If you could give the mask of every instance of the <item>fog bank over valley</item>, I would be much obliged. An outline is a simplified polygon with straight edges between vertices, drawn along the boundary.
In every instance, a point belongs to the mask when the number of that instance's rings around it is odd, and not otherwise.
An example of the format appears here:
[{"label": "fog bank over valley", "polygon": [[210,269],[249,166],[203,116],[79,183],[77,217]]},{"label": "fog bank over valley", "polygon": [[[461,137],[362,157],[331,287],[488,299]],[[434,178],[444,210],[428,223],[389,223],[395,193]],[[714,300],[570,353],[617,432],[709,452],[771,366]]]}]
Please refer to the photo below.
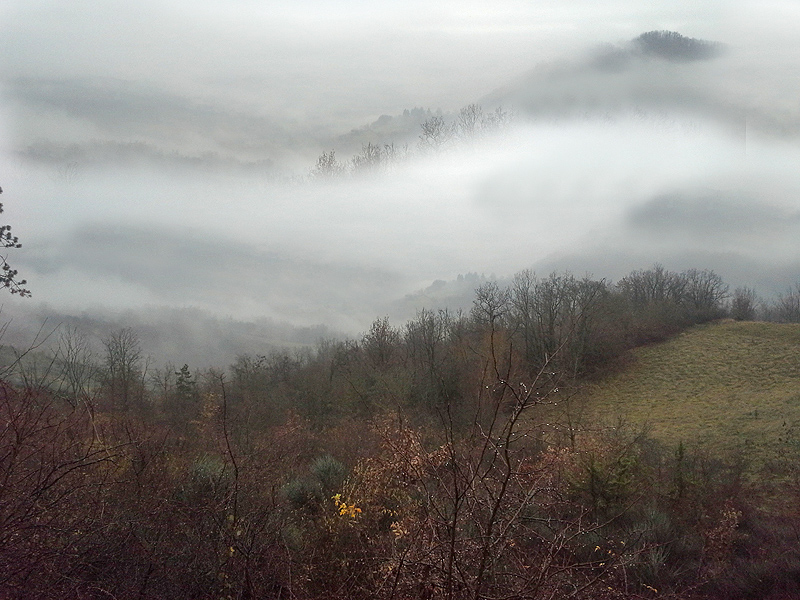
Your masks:
[{"label": "fog bank over valley", "polygon": [[[168,318],[223,322],[226,340],[236,320],[261,322],[263,343],[305,344],[308,337],[359,334],[379,315],[401,323],[423,307],[467,308],[480,277],[507,279],[521,269],[569,271],[614,280],[658,262],[670,269],[714,269],[732,287],[747,285],[768,297],[800,281],[800,75],[788,27],[798,9],[779,3],[756,7],[743,2],[710,13],[683,2],[668,10],[613,3],[622,21],[588,3],[572,12],[555,3],[535,9],[508,1],[489,12],[476,4],[443,5],[426,18],[417,4],[380,8],[349,2],[258,8],[246,3],[146,3],[139,9],[86,0],[65,14],[54,2],[10,2],[3,10],[0,133],[4,216],[24,245],[8,256],[34,294],[33,300],[6,299],[3,314],[29,324],[44,314],[136,321],[167,329]],[[475,129],[465,129],[461,108],[471,106],[478,116]],[[187,345],[216,343],[206,332],[193,332]],[[442,137],[425,137],[424,124],[440,124]],[[318,160],[324,156],[335,169],[323,177]]]}]

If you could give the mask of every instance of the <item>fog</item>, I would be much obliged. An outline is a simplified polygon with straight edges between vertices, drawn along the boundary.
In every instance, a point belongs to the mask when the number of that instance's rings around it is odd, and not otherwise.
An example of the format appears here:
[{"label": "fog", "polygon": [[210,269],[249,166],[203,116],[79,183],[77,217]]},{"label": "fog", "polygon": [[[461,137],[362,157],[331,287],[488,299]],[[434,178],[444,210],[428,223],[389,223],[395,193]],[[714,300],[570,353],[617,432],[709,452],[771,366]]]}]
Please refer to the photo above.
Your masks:
[{"label": "fog", "polygon": [[[800,66],[792,29],[800,14],[794,3],[605,3],[443,2],[182,2],[50,1],[10,0],[0,10],[0,136],[4,217],[24,244],[8,260],[28,281],[33,300],[6,299],[7,312],[35,302],[72,314],[161,307],[191,308],[222,317],[271,320],[359,333],[381,314],[402,321],[425,303],[436,304],[441,285],[469,272],[504,278],[526,267],[542,273],[565,269],[613,280],[657,262],[671,269],[711,268],[733,286],[750,285],[766,296],[800,281]],[[479,103],[487,113],[500,105],[514,117],[509,126],[436,154],[419,150],[415,106],[452,119],[470,103]],[[407,145],[407,156],[386,172],[321,182],[308,177],[318,155],[333,149],[344,162],[366,143]],[[671,30],[707,43],[684,55],[664,53],[631,40],[652,30]]]}]

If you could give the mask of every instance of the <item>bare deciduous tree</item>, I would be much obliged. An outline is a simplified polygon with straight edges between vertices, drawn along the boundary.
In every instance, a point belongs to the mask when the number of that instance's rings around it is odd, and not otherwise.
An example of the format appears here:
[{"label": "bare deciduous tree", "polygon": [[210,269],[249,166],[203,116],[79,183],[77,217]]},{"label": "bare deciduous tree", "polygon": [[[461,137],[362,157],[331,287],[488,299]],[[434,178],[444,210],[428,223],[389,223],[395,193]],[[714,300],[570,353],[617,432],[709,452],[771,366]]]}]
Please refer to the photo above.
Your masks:
[{"label": "bare deciduous tree", "polygon": [[737,321],[746,321],[755,319],[757,302],[758,302],[756,292],[752,288],[742,287],[738,287],[734,292],[730,307],[730,316]]},{"label": "bare deciduous tree", "polygon": [[329,152],[323,152],[318,158],[315,166],[310,173],[311,178],[315,180],[330,180],[339,177],[345,173],[345,165],[336,160],[335,151],[333,149]]},{"label": "bare deciduous tree", "polygon": [[680,303],[683,297],[686,284],[685,280],[678,274],[667,270],[660,264],[655,264],[651,269],[640,271],[634,271],[618,282],[617,287],[631,302],[635,306],[644,306],[649,304],[667,302]]},{"label": "bare deciduous tree", "polygon": [[779,294],[774,304],[774,311],[776,319],[781,322],[800,322],[800,282],[794,288],[790,288],[786,293]]},{"label": "bare deciduous tree", "polygon": [[131,328],[124,328],[113,333],[103,340],[105,351],[105,383],[112,402],[118,402],[123,410],[128,410],[134,403],[141,404],[143,397],[143,379],[145,375],[142,363],[142,353],[139,340]]},{"label": "bare deciduous tree", "polygon": [[370,143],[362,146],[361,152],[352,158],[352,169],[354,173],[374,173],[379,171],[384,165],[386,161],[386,156],[381,146]]},{"label": "bare deciduous tree", "polygon": [[481,323],[486,324],[493,328],[501,326],[505,317],[507,316],[510,306],[510,291],[506,288],[501,288],[495,281],[489,281],[477,288],[475,292],[475,297],[471,314],[474,320]]},{"label": "bare deciduous tree", "polygon": [[459,113],[457,120],[458,133],[460,138],[465,141],[470,142],[480,135],[483,123],[483,118],[482,107],[477,104],[471,104],[462,108]]},{"label": "bare deciduous tree", "polygon": [[98,372],[96,357],[91,347],[90,341],[84,333],[74,326],[66,326],[61,329],[59,336],[59,343],[55,354],[61,362],[64,381],[69,395],[75,400],[86,399],[91,395]]},{"label": "bare deciduous tree", "polygon": [[420,125],[422,132],[419,137],[419,148],[424,152],[437,153],[447,148],[453,139],[456,131],[455,127],[452,123],[447,123],[443,116],[437,115],[431,117]]},{"label": "bare deciduous tree", "polygon": [[719,275],[710,270],[691,269],[684,272],[681,276],[685,282],[683,298],[694,311],[707,313],[709,317],[717,316],[723,308],[723,304],[728,296],[728,287]]},{"label": "bare deciduous tree", "polygon": [[388,365],[392,360],[398,351],[400,346],[401,338],[399,331],[392,327],[387,316],[373,322],[368,333],[363,336],[362,341],[362,346],[370,363],[376,367],[382,367]]}]

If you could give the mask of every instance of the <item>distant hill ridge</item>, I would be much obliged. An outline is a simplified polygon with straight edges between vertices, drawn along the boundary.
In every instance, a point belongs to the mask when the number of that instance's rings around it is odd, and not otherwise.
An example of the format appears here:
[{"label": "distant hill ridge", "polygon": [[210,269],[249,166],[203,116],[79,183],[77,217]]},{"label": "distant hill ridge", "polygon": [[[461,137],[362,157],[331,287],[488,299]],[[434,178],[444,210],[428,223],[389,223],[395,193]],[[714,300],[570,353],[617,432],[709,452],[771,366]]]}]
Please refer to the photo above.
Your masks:
[{"label": "distant hill ridge", "polygon": [[715,57],[721,50],[721,44],[684,36],[677,32],[661,30],[643,33],[632,41],[635,48],[644,54],[661,57],[669,60],[684,61],[704,60]]}]

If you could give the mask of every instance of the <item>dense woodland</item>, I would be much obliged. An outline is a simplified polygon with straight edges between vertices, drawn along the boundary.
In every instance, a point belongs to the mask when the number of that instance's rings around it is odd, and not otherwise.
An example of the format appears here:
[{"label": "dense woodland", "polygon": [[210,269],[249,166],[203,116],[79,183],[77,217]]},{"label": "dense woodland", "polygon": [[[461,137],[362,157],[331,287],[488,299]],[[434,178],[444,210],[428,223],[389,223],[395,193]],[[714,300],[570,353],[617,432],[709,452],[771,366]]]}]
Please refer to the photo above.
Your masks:
[{"label": "dense woodland", "polygon": [[89,338],[77,328],[64,328],[46,367],[31,368],[23,352],[5,368],[0,389],[0,598],[342,598],[520,599],[525,598],[780,598],[800,592],[800,558],[795,541],[800,521],[794,512],[768,510],[737,459],[660,446],[643,432],[620,423],[612,427],[569,419],[542,427],[542,409],[568,400],[581,383],[624,368],[630,349],[665,339],[697,323],[723,318],[800,321],[800,287],[764,305],[746,288],[731,293],[718,274],[700,269],[676,273],[659,266],[632,273],[615,284],[566,274],[518,273],[508,288],[488,280],[477,289],[470,314],[424,310],[402,327],[378,318],[360,340],[320,341],[315,348],[241,357],[226,368],[194,372],[188,366],[155,368],[147,362],[134,329],[121,329],[103,340],[103,355],[94,355]]}]

